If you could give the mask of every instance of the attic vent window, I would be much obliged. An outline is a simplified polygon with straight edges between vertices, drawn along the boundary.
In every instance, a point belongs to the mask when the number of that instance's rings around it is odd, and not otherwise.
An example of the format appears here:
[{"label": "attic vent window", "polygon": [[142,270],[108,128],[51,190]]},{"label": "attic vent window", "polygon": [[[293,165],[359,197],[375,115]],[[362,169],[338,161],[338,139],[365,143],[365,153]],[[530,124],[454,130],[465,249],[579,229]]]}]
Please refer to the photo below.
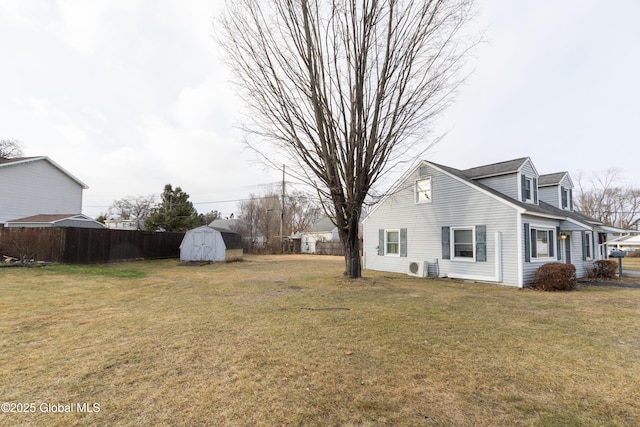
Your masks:
[{"label": "attic vent window", "polygon": [[415,184],[415,204],[426,203],[431,203],[432,199],[431,177],[428,177],[417,180]]}]

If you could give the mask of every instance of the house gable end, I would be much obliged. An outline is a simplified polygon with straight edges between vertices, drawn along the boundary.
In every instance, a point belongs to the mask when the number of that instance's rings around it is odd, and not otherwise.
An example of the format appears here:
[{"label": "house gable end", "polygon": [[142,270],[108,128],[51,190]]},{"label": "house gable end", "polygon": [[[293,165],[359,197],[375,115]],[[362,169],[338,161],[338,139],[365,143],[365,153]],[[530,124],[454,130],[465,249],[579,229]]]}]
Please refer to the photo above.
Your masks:
[{"label": "house gable end", "polygon": [[84,189],[90,188],[83,182],[69,172],[51,159],[45,156],[41,156],[39,157],[27,157],[21,158],[3,159],[0,162],[0,168],[5,167],[11,167],[18,166],[34,162],[45,161],[75,182]]}]

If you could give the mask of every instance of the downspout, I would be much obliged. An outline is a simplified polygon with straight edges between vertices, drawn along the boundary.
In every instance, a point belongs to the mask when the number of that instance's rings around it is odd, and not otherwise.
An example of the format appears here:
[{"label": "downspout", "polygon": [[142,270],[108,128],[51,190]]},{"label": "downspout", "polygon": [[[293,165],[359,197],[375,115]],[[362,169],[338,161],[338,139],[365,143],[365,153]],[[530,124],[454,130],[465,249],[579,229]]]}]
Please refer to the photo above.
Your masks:
[{"label": "downspout", "polygon": [[524,245],[523,240],[523,233],[522,212],[516,210],[517,220],[517,229],[516,233],[517,239],[517,257],[518,285],[519,288],[523,288],[523,280],[524,270],[523,261],[523,249]]}]

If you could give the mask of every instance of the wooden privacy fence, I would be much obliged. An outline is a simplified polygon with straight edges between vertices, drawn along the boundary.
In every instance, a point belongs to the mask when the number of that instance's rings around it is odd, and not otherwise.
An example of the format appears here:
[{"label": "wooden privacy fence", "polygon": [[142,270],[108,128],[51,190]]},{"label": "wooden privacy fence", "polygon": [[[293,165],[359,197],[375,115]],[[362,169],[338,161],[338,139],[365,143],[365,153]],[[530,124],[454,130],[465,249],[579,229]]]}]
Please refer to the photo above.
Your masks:
[{"label": "wooden privacy fence", "polygon": [[[321,255],[326,255],[345,256],[344,249],[340,241],[317,241],[315,244],[315,253]],[[364,240],[360,239],[360,253],[362,254],[363,241]]]},{"label": "wooden privacy fence", "polygon": [[135,259],[174,258],[179,257],[179,247],[185,233],[159,232],[145,232],[129,230],[92,229],[74,228],[0,228],[0,254],[20,258],[54,262],[83,264]]}]

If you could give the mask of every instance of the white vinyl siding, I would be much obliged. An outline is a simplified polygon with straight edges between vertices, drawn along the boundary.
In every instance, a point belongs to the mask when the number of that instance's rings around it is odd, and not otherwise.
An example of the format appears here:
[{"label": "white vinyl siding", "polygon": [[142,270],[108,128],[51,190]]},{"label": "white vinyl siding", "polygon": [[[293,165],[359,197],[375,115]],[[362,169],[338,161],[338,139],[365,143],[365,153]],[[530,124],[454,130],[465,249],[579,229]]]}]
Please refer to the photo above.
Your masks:
[{"label": "white vinyl siding", "polygon": [[80,214],[82,209],[82,195],[83,187],[77,182],[45,160],[39,160],[31,162],[7,165],[0,168],[0,215],[0,223],[25,217],[41,214]]},{"label": "white vinyl siding", "polygon": [[[420,178],[418,171],[405,177],[397,186],[395,191],[382,201],[366,219],[364,223],[364,269],[404,273],[408,272],[408,260],[419,261],[437,262],[440,276],[456,275],[483,278],[496,276],[497,261],[495,256],[496,246],[496,233],[500,233],[500,240],[502,251],[501,277],[504,284],[517,286],[519,264],[516,257],[518,241],[517,226],[518,213],[516,208],[433,167],[430,166],[422,172],[431,177],[433,203],[415,204],[414,182]],[[442,227],[470,227],[479,225],[486,227],[486,262],[460,262],[450,259],[442,259]],[[407,258],[378,256],[379,230],[396,229],[406,228],[408,233]]]}]

